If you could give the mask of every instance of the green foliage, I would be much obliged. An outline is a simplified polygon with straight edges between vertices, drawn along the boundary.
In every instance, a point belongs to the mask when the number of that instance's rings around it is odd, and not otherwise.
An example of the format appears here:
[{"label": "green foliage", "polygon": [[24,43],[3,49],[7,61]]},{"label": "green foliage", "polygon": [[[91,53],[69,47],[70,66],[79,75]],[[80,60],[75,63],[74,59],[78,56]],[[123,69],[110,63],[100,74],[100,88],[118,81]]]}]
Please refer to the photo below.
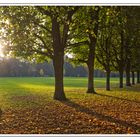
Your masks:
[{"label": "green foliage", "polygon": [[[138,14],[139,16],[139,8],[137,7],[125,7],[121,6],[123,7],[103,7],[100,13],[100,26],[97,46],[96,55],[101,64],[104,68],[102,69],[107,69],[104,67],[109,67],[106,65],[110,65],[110,67],[113,71],[117,71],[121,69],[121,66],[124,71],[125,66],[125,62],[129,59],[130,62],[131,60],[132,65],[134,64],[135,66],[131,66],[134,68],[136,66],[135,61],[137,61],[136,55],[136,51],[138,54],[138,48],[136,44],[139,41],[136,39],[138,36],[139,28],[138,24],[139,24]],[[110,40],[107,46],[105,44],[107,38]],[[95,64],[100,67],[98,63]],[[131,14],[130,11],[134,11]]]},{"label": "green foliage", "polygon": [[102,64],[103,69],[107,71],[109,69],[111,70],[112,65],[111,62],[113,58],[112,51],[113,51],[112,46],[113,48],[112,44],[113,32],[113,20],[115,16],[113,12],[114,10],[114,8],[110,7],[104,7],[106,8],[102,8],[102,10],[100,12],[100,18],[99,31],[97,40],[97,44],[96,55],[97,60],[100,64],[101,66]]},{"label": "green foliage", "polygon": [[68,15],[68,13],[71,17],[73,11],[75,10],[75,7],[63,6],[58,7],[54,6],[53,7],[45,6],[41,7],[37,6],[38,7],[30,6],[24,6],[20,7],[16,6],[10,7],[6,6],[8,7],[1,7],[0,11],[1,13],[1,18],[4,18],[1,22],[1,26],[3,27],[4,32],[1,32],[2,39],[5,41],[5,54],[10,53],[10,55],[19,56],[17,57],[22,57],[29,60],[36,59],[36,61],[46,61],[47,59],[51,59],[53,58],[54,48],[53,43],[54,39],[52,36],[52,22],[53,18],[56,18],[58,23],[59,23],[60,29],[60,36],[63,41],[67,41],[65,33],[68,29],[70,25],[71,19]]},{"label": "green foliage", "polygon": [[96,41],[94,41],[94,44],[92,44],[91,40],[97,38],[97,34],[96,31],[95,31],[99,22],[98,19],[98,11],[100,8],[101,7],[97,7],[93,6],[94,7],[83,7],[77,12],[76,17],[74,24],[71,28],[74,29],[76,28],[76,31],[75,29],[73,33],[72,31],[72,39],[69,40],[69,45],[72,46],[74,45],[75,46],[71,48],[73,49],[68,50],[68,53],[71,53],[73,57],[73,58],[69,60],[73,61],[76,64],[88,63],[89,55],[90,51],[92,53],[90,49],[91,45],[93,48],[94,46],[92,45],[96,44]]},{"label": "green foliage", "polygon": [[[4,17],[3,24],[6,24],[4,27],[3,25],[5,37],[3,38],[6,43],[7,43],[5,46],[5,53],[9,53],[9,51],[12,56],[12,54],[15,56],[22,57],[29,60],[34,58],[39,59],[41,58],[43,53],[47,53],[48,50],[45,47],[45,45],[49,46],[50,50],[51,43],[49,38],[47,37],[51,35],[50,34],[46,34],[46,30],[41,28],[41,26],[45,26],[46,23],[47,25],[46,18],[46,17],[41,15],[35,8],[36,7],[18,7],[16,6],[12,7],[1,7],[1,13],[3,16],[2,15],[3,19]],[[44,59],[48,56],[47,55],[42,58]],[[49,23],[47,28],[49,28],[50,24]],[[6,22],[4,21],[8,21],[7,25]],[[45,37],[45,41],[44,39]]]},{"label": "green foliage", "polygon": [[[0,36],[1,43],[4,47],[4,53],[27,59],[31,61],[41,62],[44,61],[50,61],[53,57],[54,49],[53,51],[52,24],[52,18],[56,18],[59,24],[60,28],[60,36],[63,41],[63,37],[65,37],[64,28],[69,27],[66,39],[65,49],[64,47],[66,53],[72,53],[73,58],[69,60],[76,64],[88,62],[89,47],[90,41],[89,35],[90,35],[98,40],[98,46],[104,46],[100,44],[105,42],[106,38],[110,38],[110,45],[111,47],[107,49],[110,50],[112,70],[118,70],[118,66],[121,59],[121,34],[123,34],[124,40],[123,45],[127,47],[127,51],[123,49],[123,57],[126,58],[126,52],[128,52],[127,57],[131,58],[134,63],[138,64],[138,57],[139,36],[139,7],[132,7],[120,6],[122,7],[112,6],[108,7],[86,6],[80,7],[72,17],[71,19],[68,19],[67,15],[73,10],[77,7],[71,6],[44,6],[40,7],[28,6],[8,6],[4,7],[0,7],[0,13],[1,17],[0,26],[2,27],[0,31],[1,37]],[[103,49],[99,49],[100,51],[97,50],[97,56],[101,56],[99,52],[105,57]],[[99,26],[98,35],[95,34],[95,27],[98,22]],[[97,21],[96,16],[97,12],[100,8],[99,18]],[[101,38],[101,33],[104,37],[104,40],[100,42]],[[98,66],[101,64],[97,64],[97,68]]]}]

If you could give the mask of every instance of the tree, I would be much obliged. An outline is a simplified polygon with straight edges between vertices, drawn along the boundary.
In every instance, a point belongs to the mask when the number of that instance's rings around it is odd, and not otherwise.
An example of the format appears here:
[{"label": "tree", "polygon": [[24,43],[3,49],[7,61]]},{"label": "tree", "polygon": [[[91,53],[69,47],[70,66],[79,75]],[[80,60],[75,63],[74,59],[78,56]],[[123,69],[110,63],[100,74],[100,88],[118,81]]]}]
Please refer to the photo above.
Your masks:
[{"label": "tree", "polygon": [[111,20],[112,14],[114,9],[111,7],[104,7],[106,8],[102,9],[101,14],[101,19],[100,19],[101,21],[99,27],[99,32],[97,41],[97,45],[96,56],[97,61],[101,64],[101,66],[106,72],[106,90],[110,90],[110,75],[112,68],[112,60],[111,60],[113,57],[112,52],[113,48],[112,43],[113,36],[112,23],[112,18]]},{"label": "tree", "polygon": [[[130,70],[132,73],[132,81],[134,85],[134,70],[135,72],[136,68],[137,63],[136,65],[137,57],[136,59],[137,54],[136,49],[137,51],[138,44],[137,46],[138,41],[137,37],[139,36],[139,22],[140,24],[139,19],[139,7],[123,7],[123,10],[125,14],[126,20],[125,31],[126,29],[125,38],[125,46],[126,62],[126,84],[127,86],[131,86],[130,79]],[[131,13],[129,12],[132,11]]]},{"label": "tree", "polygon": [[125,67],[125,39],[124,41],[125,34],[125,30],[126,18],[122,9],[124,7],[114,7],[114,10],[113,11],[115,16],[112,17],[113,24],[112,25],[113,34],[112,39],[113,37],[112,42],[113,48],[112,46],[113,51],[112,54],[113,52],[112,66],[113,66],[115,71],[119,71],[119,87],[122,88],[123,88],[123,75]]},{"label": "tree", "polygon": [[[96,7],[97,6],[93,7],[84,7],[80,9],[82,10],[78,12],[80,13],[79,16],[78,21],[76,21],[80,24],[76,24],[77,32],[75,33],[74,31],[74,36],[76,37],[72,38],[72,40],[73,43],[69,45],[73,45],[75,46],[70,52],[73,56],[72,60],[77,64],[81,63],[85,63],[87,65],[88,71],[88,86],[87,93],[95,93],[94,86],[94,67],[95,53],[97,37],[98,32],[99,16],[100,7]],[[83,12],[82,16],[81,13],[81,12]],[[75,28],[74,26],[73,28]]]},{"label": "tree", "polygon": [[35,59],[39,59],[45,61],[49,58],[53,60],[53,63],[55,75],[55,88],[54,99],[60,100],[64,100],[66,99],[64,91],[63,80],[63,69],[64,59],[65,49],[67,49],[67,41],[71,24],[73,21],[73,16],[75,13],[80,7],[73,7],[65,6],[53,7],[43,6],[31,7],[33,6],[27,7],[19,7],[16,6],[12,7],[5,7],[1,10],[1,14],[3,17],[3,27],[5,31],[4,32],[4,39],[7,40],[7,51],[19,57],[29,58],[31,60]]}]

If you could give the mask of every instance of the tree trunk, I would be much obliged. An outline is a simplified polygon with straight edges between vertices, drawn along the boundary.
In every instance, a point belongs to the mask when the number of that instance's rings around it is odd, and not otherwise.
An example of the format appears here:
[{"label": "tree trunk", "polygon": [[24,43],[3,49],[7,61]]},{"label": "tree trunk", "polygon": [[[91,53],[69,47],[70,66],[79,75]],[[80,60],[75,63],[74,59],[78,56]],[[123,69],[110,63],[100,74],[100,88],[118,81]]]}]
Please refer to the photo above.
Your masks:
[{"label": "tree trunk", "polygon": [[110,70],[107,70],[106,73],[106,90],[108,90],[109,92],[110,88]]},{"label": "tree trunk", "polygon": [[121,34],[121,42],[120,55],[119,68],[119,73],[120,79],[119,88],[123,88],[123,79],[124,65],[125,65],[124,62],[124,33],[122,29]]},{"label": "tree trunk", "polygon": [[63,77],[63,72],[64,56],[64,47],[61,41],[60,26],[58,21],[57,23],[57,18],[53,17],[55,18],[52,18],[52,28],[53,44],[54,55],[53,58],[53,63],[55,75],[55,88],[54,99],[59,100],[66,100],[65,94],[64,92]]},{"label": "tree trunk", "polygon": [[87,65],[88,67],[88,86],[87,93],[95,93],[94,86],[94,65],[95,53],[95,49],[96,39],[90,36],[89,35],[90,39],[89,52]]},{"label": "tree trunk", "polygon": [[120,82],[119,83],[119,88],[123,88],[123,70],[120,70],[119,73]]},{"label": "tree trunk", "polygon": [[96,39],[97,38],[95,38],[90,34],[89,33],[90,42],[89,47],[89,51],[87,64],[88,68],[88,86],[87,93],[95,93],[94,86],[94,67],[95,53]]},{"label": "tree trunk", "polygon": [[55,88],[54,99],[59,100],[66,100],[66,98],[64,92],[63,77],[63,66],[64,62],[63,58],[64,60],[63,56],[60,55],[62,54],[55,56],[53,62],[54,69],[55,75]]},{"label": "tree trunk", "polygon": [[137,71],[137,83],[140,83],[140,71]]},{"label": "tree trunk", "polygon": [[[96,37],[98,33],[98,28],[99,22],[96,22],[94,26],[94,31],[95,36],[94,36],[92,35],[94,34],[88,33],[90,41],[89,46],[88,63],[87,61],[88,71],[88,86],[87,93],[96,93],[94,89],[94,66],[95,54],[95,50],[97,39]],[[92,20],[98,21],[99,17],[99,13],[100,9],[98,6],[98,9],[95,11],[91,10],[93,11],[90,11],[91,13],[90,17],[92,22]]]},{"label": "tree trunk", "polygon": [[88,86],[87,93],[95,93],[94,86],[94,68],[93,63],[89,63],[88,65],[87,63],[88,71]]},{"label": "tree trunk", "polygon": [[129,59],[126,65],[126,86],[131,86],[130,79],[130,62]]},{"label": "tree trunk", "polygon": [[132,83],[134,86],[135,82],[135,74],[133,70],[132,72]]}]

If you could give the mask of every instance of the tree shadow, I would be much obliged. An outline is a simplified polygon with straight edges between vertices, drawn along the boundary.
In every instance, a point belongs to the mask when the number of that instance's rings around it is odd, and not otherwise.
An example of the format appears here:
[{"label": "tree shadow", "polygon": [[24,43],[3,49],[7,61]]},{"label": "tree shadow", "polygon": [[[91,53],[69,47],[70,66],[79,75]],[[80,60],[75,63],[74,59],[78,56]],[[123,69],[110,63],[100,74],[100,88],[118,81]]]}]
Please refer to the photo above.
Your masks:
[{"label": "tree shadow", "polygon": [[96,95],[102,96],[106,97],[113,98],[120,100],[132,102],[137,103],[139,104],[140,102],[138,101],[131,100],[123,98],[113,96],[109,95],[101,94],[97,93]]},{"label": "tree shadow", "polygon": [[129,86],[125,88],[126,91],[131,92],[140,92],[140,84],[134,84],[136,85],[131,85],[129,88]]},{"label": "tree shadow", "polygon": [[78,104],[70,100],[66,100],[68,101],[61,101],[62,103],[73,108],[75,108],[76,111],[85,113],[89,115],[93,116],[100,119],[104,121],[108,121],[109,122],[114,123],[127,127],[129,127],[136,131],[138,129],[140,129],[140,125],[130,123],[126,121],[116,119],[110,116],[99,113],[95,111],[93,111],[88,108]]}]

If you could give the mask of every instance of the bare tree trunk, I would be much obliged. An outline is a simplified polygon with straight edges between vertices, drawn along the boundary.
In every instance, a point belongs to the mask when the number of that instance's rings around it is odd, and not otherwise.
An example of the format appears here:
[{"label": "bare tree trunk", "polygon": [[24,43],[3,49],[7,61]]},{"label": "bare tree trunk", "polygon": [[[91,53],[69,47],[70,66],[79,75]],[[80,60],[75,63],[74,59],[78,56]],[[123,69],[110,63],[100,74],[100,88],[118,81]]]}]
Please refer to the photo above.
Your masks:
[{"label": "bare tree trunk", "polygon": [[93,63],[89,62],[91,63],[87,64],[88,68],[88,86],[87,93],[95,93],[94,86],[94,68]]},{"label": "bare tree trunk", "polygon": [[53,63],[55,75],[55,88],[54,99],[59,100],[66,100],[66,98],[64,92],[63,77],[63,65],[64,63],[63,56],[60,55],[56,55],[58,56],[54,57]]},{"label": "bare tree trunk", "polygon": [[126,66],[126,86],[131,86],[130,79],[130,61],[128,59]]},{"label": "bare tree trunk", "polygon": [[122,29],[121,34],[121,43],[120,56],[121,60],[120,58],[119,68],[120,82],[119,87],[122,88],[123,88],[123,79],[124,65],[124,33]]},{"label": "bare tree trunk", "polygon": [[132,83],[134,86],[135,82],[135,75],[134,71],[130,72],[132,73]]},{"label": "bare tree trunk", "polygon": [[89,35],[90,39],[89,52],[87,64],[88,68],[88,86],[87,93],[95,93],[94,86],[94,65],[95,53],[95,49],[96,39]]},{"label": "bare tree trunk", "polygon": [[107,70],[106,73],[106,90],[108,90],[109,92],[110,88],[110,70]]},{"label": "bare tree trunk", "polygon": [[120,79],[119,88],[123,88],[123,69],[119,71],[119,75]]},{"label": "bare tree trunk", "polygon": [[[90,41],[89,46],[89,52],[87,64],[88,68],[88,86],[87,93],[96,93],[94,89],[94,66],[95,54],[95,50],[97,39],[98,38],[94,37],[91,33],[88,34],[89,36]],[[98,9],[95,11],[92,10],[91,13],[91,18],[90,16],[91,20],[93,20],[98,21],[99,17],[99,13],[100,9],[98,6]],[[97,37],[98,31],[98,24],[100,23],[96,22],[94,26],[94,33]]]},{"label": "bare tree trunk", "polygon": [[53,59],[53,63],[55,75],[55,88],[54,99],[59,100],[66,100],[65,94],[64,92],[63,77],[63,73],[64,57],[64,47],[61,42],[60,28],[59,23],[58,23],[56,18],[53,18],[52,21],[52,29],[53,43],[54,55]]}]

